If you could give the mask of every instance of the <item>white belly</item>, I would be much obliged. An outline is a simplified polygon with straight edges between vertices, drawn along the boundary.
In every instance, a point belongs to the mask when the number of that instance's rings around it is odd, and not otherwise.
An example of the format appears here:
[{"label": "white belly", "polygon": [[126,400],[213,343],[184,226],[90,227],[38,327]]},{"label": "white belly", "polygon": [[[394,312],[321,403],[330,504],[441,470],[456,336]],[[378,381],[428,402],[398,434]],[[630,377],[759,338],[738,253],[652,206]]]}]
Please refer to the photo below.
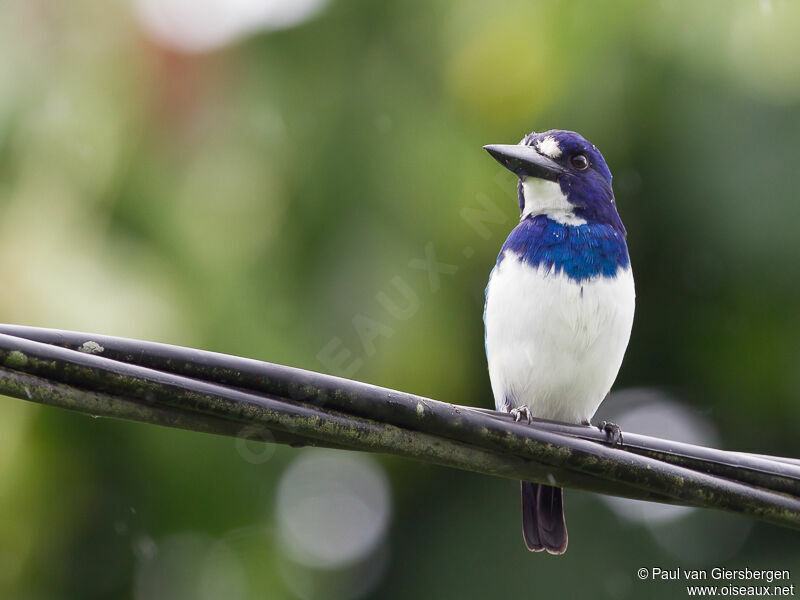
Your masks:
[{"label": "white belly", "polygon": [[634,283],[631,269],[620,270],[615,278],[598,277],[578,283],[560,272],[555,274],[543,267],[534,269],[524,264],[514,255],[508,254],[493,271],[487,291],[485,319],[488,366],[496,407],[500,410],[526,405],[535,417],[575,423],[589,421],[609,391],[618,373],[631,332],[635,301]]}]

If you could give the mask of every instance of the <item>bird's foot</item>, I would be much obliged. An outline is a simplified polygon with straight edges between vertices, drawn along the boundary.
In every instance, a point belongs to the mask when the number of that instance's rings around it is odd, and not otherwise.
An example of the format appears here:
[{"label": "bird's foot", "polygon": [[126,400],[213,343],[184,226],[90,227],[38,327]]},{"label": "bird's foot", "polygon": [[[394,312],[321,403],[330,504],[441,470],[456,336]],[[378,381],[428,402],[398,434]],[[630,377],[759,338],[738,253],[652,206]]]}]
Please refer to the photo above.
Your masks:
[{"label": "bird's foot", "polygon": [[525,418],[528,424],[532,424],[532,416],[528,407],[524,405],[523,406],[511,409],[509,413],[514,419],[515,422],[519,422],[523,418]]},{"label": "bird's foot", "polygon": [[622,432],[620,427],[614,423],[607,421],[602,421],[598,426],[599,429],[606,434],[607,440],[613,445],[621,444],[623,440]]}]

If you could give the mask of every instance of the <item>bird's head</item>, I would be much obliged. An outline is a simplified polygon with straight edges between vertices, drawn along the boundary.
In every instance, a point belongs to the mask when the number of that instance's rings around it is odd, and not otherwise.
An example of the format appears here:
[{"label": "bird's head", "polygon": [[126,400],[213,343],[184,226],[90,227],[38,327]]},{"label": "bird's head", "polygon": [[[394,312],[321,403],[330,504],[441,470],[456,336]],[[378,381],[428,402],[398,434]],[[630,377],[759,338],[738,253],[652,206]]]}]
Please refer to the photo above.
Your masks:
[{"label": "bird's head", "polygon": [[571,225],[590,223],[610,224],[624,233],[625,229],[618,214],[612,188],[612,176],[602,155],[597,148],[580,135],[571,131],[552,130],[541,133],[532,133],[526,136],[516,145],[488,145],[484,147],[497,161],[519,177],[518,192],[522,218],[544,215],[556,221]]}]

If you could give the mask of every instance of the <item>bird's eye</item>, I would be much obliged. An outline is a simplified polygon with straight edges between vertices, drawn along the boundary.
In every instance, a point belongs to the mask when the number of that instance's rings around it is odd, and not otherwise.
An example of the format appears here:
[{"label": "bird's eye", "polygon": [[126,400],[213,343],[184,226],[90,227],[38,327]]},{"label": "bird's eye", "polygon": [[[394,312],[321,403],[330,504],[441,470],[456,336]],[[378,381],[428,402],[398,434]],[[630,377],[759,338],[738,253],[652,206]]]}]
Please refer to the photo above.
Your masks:
[{"label": "bird's eye", "polygon": [[588,168],[589,164],[587,157],[583,154],[577,154],[572,156],[570,160],[572,165],[577,169],[582,171]]}]

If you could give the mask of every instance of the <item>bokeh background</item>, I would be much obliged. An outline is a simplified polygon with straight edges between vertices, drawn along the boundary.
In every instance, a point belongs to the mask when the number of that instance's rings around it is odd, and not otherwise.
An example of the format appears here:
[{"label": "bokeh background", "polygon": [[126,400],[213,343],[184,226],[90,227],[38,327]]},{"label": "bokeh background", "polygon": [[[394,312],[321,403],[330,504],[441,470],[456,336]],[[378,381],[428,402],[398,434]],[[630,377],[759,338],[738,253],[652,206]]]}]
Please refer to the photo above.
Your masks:
[{"label": "bokeh background", "polygon": [[[757,0],[568,2],[517,0],[127,0],[7,0],[0,4],[0,307],[4,322],[97,332],[199,347],[342,375],[457,403],[492,406],[482,340],[482,292],[499,247],[518,217],[513,179],[480,149],[486,143],[514,143],[531,129],[565,128],[580,131],[602,150],[613,172],[617,200],[628,231],[638,297],[633,337],[615,390],[602,410],[627,429],[747,451],[800,457],[800,286],[797,177],[800,154],[800,2]],[[719,513],[624,503],[570,491],[566,495],[571,548],[563,558],[528,554],[521,543],[517,483],[390,458],[286,448],[84,416],[2,397],[0,414],[0,598],[275,599],[555,597],[682,598],[682,584],[638,581],[637,568],[789,568],[800,585],[800,545],[797,533]],[[442,263],[433,278],[418,265],[428,257]]]}]

